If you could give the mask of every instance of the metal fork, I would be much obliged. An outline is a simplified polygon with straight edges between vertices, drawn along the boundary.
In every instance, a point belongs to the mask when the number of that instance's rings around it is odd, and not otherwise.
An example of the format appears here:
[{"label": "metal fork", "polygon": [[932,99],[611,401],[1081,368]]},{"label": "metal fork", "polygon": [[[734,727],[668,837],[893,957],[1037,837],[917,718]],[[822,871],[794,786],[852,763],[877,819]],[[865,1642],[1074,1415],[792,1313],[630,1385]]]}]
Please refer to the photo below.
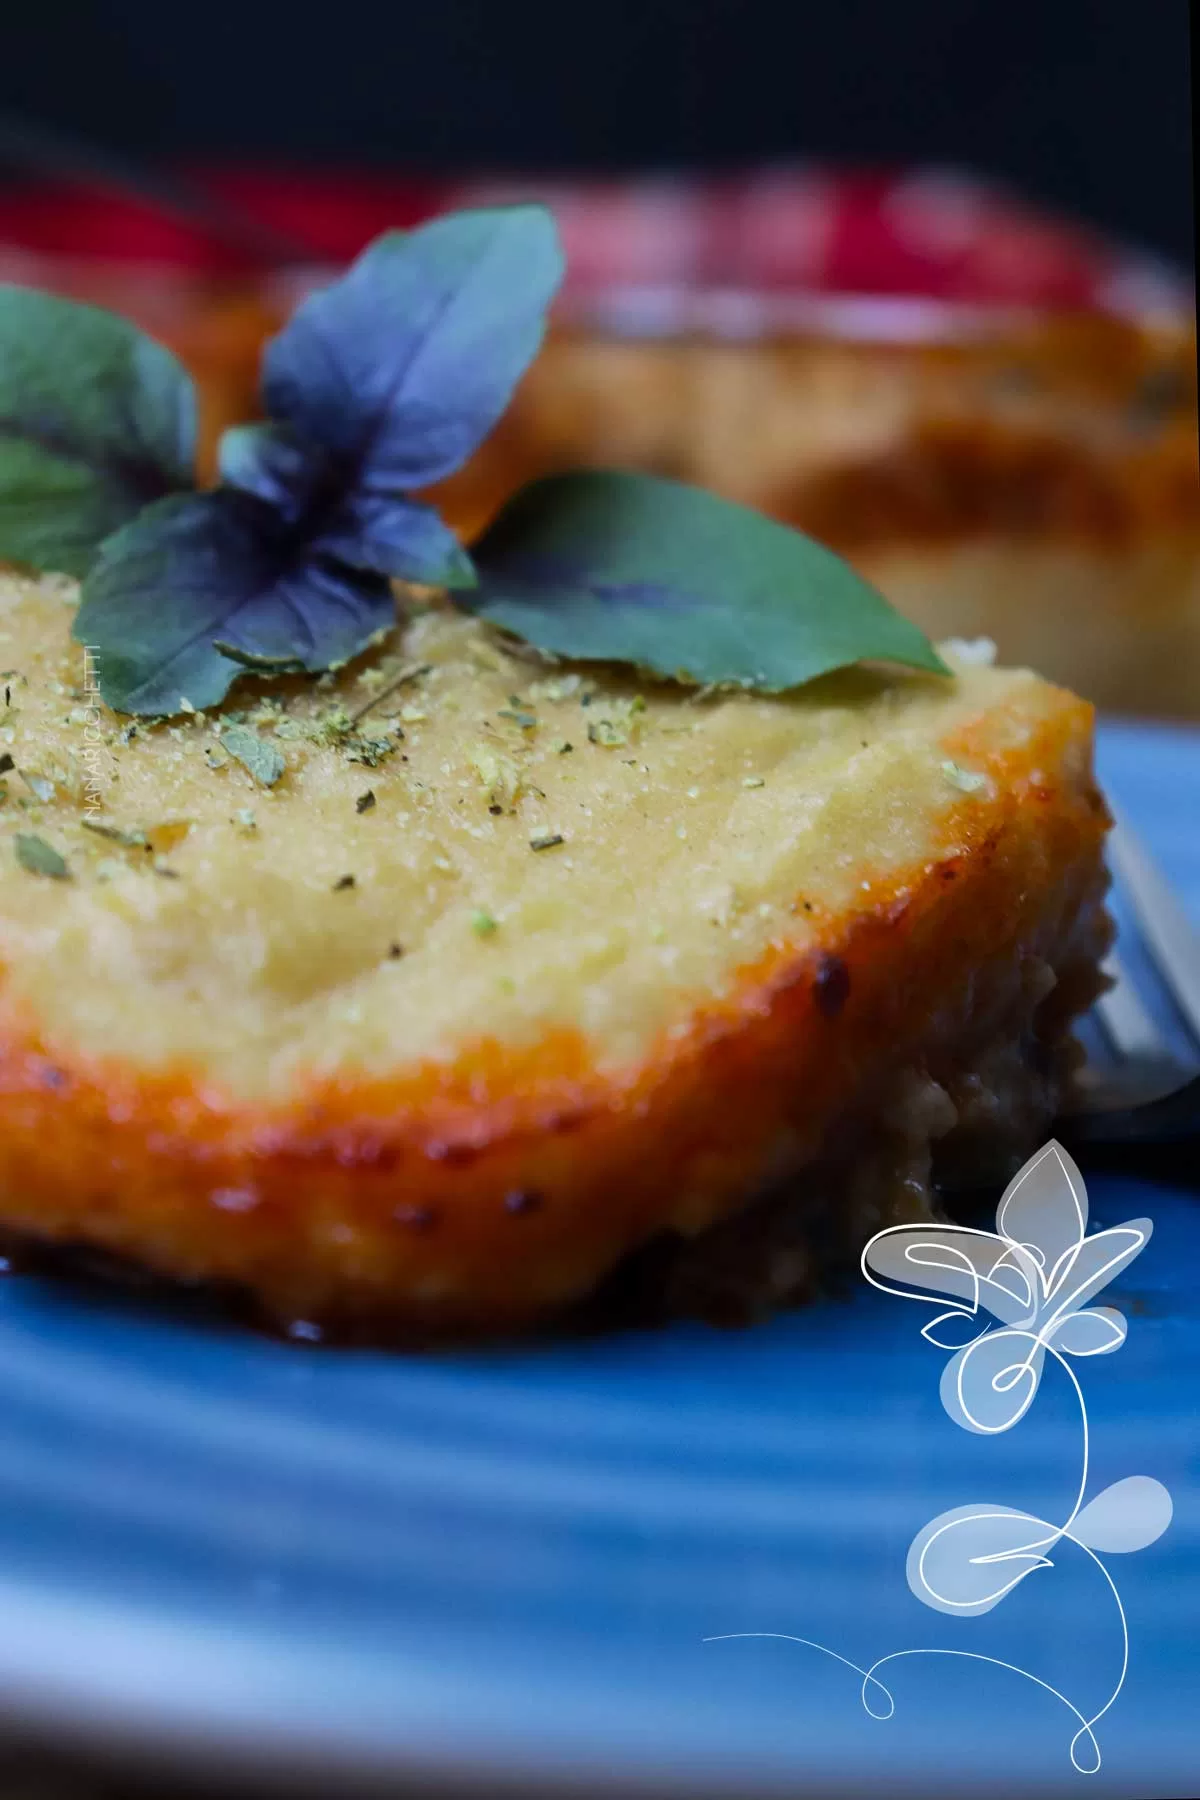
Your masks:
[{"label": "metal fork", "polygon": [[1105,965],[1114,986],[1096,1003],[1095,1018],[1111,1058],[1107,1064],[1092,1059],[1083,1075],[1080,1110],[1061,1119],[1056,1129],[1069,1148],[1171,1143],[1200,1136],[1200,935],[1143,844],[1119,815],[1109,843],[1109,866],[1132,915],[1144,951],[1187,1032],[1188,1050],[1180,1055],[1131,974],[1118,948]]}]

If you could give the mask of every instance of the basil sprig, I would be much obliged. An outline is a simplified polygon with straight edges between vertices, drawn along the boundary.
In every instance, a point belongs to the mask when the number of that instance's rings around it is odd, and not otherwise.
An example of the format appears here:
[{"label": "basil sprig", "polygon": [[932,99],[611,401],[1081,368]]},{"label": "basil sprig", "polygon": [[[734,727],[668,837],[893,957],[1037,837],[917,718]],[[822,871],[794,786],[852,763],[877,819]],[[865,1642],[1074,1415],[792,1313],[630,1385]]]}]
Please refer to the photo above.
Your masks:
[{"label": "basil sprig", "polygon": [[94,648],[103,698],[118,712],[158,715],[217,705],[245,671],[324,670],[350,660],[395,620],[393,580],[448,589],[460,605],[542,650],[573,658],[622,662],[681,681],[781,692],[856,661],[881,660],[946,673],[931,644],[845,563],[805,535],[697,488],[625,471],[578,472],[536,481],[516,496],[470,552],[430,507],[413,497],[459,469],[500,418],[541,343],[564,263],[552,215],[536,205],[459,212],[376,240],[339,281],[308,299],[266,349],[260,390],[264,421],[226,431],[219,448],[220,485],[205,492],[194,487],[195,398],[187,375],[167,352],[112,315],[26,290],[0,289],[0,557],[84,577],[74,634]]},{"label": "basil sprig", "polygon": [[260,392],[267,423],[226,432],[219,451],[222,486],[151,506],[104,546],[83,588],[76,635],[95,647],[102,695],[118,711],[159,714],[216,705],[249,662],[285,658],[313,673],[349,659],[395,619],[390,579],[454,588],[475,582],[472,561],[437,514],[411,496],[459,467],[500,416],[543,337],[547,309],[563,275],[562,257],[552,219],[542,207],[523,206],[451,214],[410,233],[389,233],[368,248],[342,280],[310,298],[266,349]]}]

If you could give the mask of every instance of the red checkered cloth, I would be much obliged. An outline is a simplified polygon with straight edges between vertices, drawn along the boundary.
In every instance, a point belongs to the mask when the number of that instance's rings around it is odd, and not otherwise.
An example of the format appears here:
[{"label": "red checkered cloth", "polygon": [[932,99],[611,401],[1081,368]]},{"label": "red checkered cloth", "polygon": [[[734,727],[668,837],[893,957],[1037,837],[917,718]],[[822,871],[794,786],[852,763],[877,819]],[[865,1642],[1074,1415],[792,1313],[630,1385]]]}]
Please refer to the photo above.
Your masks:
[{"label": "red checkered cloth", "polygon": [[[764,320],[798,318],[830,297],[857,299],[884,329],[920,329],[913,301],[954,308],[1096,309],[1140,316],[1191,310],[1191,288],[1173,269],[1117,246],[1085,228],[1046,217],[996,188],[955,172],[923,170],[902,174],[789,165],[732,178],[653,178],[598,182],[529,179],[424,181],[253,171],[201,171],[195,179],[312,252],[302,284],[343,265],[378,233],[451,207],[499,199],[540,197],[554,206],[569,254],[566,306],[592,316],[611,310],[644,330],[700,324],[735,333],[761,330]],[[0,278],[95,295],[97,281],[145,287],[148,305],[180,288],[247,277],[252,268],[202,233],[134,204],[58,187],[0,190]]]}]

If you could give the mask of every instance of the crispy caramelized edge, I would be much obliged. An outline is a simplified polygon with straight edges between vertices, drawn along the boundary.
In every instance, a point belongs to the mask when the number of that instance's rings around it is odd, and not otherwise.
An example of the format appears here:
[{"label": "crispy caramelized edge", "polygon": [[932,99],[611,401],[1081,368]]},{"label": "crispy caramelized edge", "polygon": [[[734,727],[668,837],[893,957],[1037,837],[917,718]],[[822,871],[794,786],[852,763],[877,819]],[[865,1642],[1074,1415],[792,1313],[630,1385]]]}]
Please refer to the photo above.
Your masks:
[{"label": "crispy caramelized edge", "polygon": [[1003,1017],[1023,958],[1055,959],[1096,887],[1108,814],[1090,773],[1091,707],[1066,695],[1019,750],[994,748],[994,713],[946,747],[990,769],[996,796],[956,804],[939,851],[875,889],[861,911],[817,916],[812,947],[770,952],[742,970],[731,999],[698,998],[685,1032],[664,1034],[639,1062],[612,1075],[596,1070],[582,1035],[558,1029],[524,1052],[492,1041],[466,1046],[454,1062],[308,1083],[285,1101],[244,1103],[185,1066],[155,1073],[50,1042],[0,994],[0,1209],[5,1225],[43,1240],[99,1246],[173,1277],[245,1284],[277,1320],[405,1320],[477,1330],[526,1324],[585,1293],[628,1252],[668,1228],[692,1235],[746,1206],[766,1183],[813,1160],[830,1130],[899,1062],[925,1052],[956,1055]]}]

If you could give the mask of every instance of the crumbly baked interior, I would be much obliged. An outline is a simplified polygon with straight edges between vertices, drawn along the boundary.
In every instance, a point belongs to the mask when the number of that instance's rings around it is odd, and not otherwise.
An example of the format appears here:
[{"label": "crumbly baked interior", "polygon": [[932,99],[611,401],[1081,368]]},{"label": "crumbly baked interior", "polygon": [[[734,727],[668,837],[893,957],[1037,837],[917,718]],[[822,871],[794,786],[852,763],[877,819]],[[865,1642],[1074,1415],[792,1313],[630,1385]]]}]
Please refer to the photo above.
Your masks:
[{"label": "crumbly baked interior", "polygon": [[[0,576],[1,752],[12,759],[0,808],[0,1221],[19,1233],[121,1253],[172,1277],[240,1284],[275,1318],[392,1330],[520,1328],[580,1302],[634,1253],[676,1246],[660,1285],[697,1306],[715,1266],[739,1276],[742,1309],[795,1296],[827,1245],[854,1245],[879,1222],[928,1208],[931,1145],[969,1167],[1026,1154],[1057,1107],[1070,1069],[1069,1022],[1095,993],[1107,929],[1101,850],[1108,817],[1091,772],[1091,708],[1026,671],[994,668],[951,646],[954,679],[853,670],[787,696],[699,695],[611,670],[542,664],[443,608],[418,611],[354,666],[315,681],[243,682],[232,721],[285,759],[280,779],[264,787],[231,752],[220,720],[196,715],[153,725],[114,718],[89,692],[83,650],[70,640],[72,586]],[[30,868],[30,836],[62,855],[65,879]]]}]

